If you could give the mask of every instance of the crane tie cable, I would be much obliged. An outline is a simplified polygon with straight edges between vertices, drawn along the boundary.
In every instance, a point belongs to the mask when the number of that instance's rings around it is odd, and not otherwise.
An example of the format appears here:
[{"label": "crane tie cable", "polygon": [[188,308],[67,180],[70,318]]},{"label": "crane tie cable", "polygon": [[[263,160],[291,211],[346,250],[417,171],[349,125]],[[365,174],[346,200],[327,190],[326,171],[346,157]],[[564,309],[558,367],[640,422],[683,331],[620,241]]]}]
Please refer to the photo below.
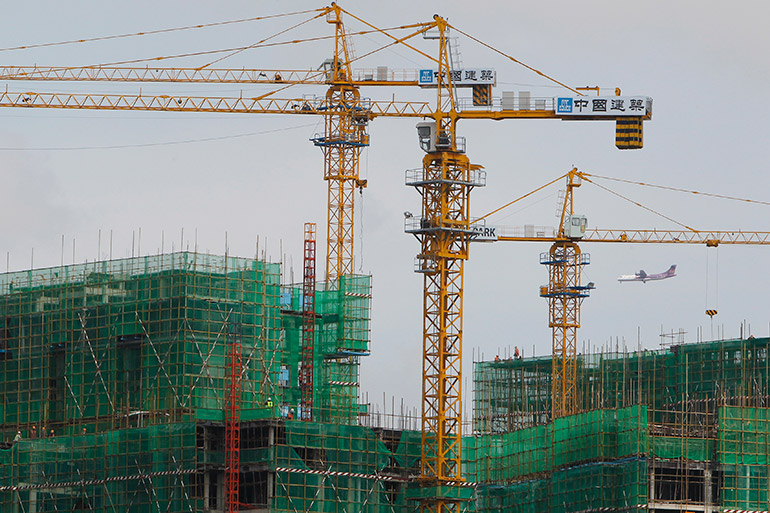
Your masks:
[{"label": "crane tie cable", "polygon": [[473,224],[482,220],[512,205],[519,201],[528,197],[562,179],[568,176],[570,172],[568,172],[547,183],[512,201],[472,221],[470,224]]},{"label": "crane tie cable", "polygon": [[[290,44],[319,41],[333,38],[336,36],[330,35],[328,36],[321,36],[313,38],[289,40],[258,45],[251,45],[213,50],[207,50],[170,55],[141,58],[84,66],[86,68],[92,68],[116,66],[146,62],[198,56],[237,51],[241,50],[279,46]],[[53,68],[56,69],[68,69],[66,68]]]},{"label": "crane tie cable", "polygon": [[177,31],[206,28],[210,27],[262,20],[315,12],[322,9],[309,9],[311,10],[298,11],[289,13],[265,16],[202,24],[172,28],[115,35],[55,42],[27,45],[14,47],[0,48],[0,51],[9,51],[22,50],[80,43],[92,42],[125,38],[166,33]]},{"label": "crane tie cable", "polygon": [[[374,31],[381,33],[386,36],[394,40],[398,39],[391,34],[387,33],[385,29],[380,29],[374,25],[371,24],[340,7],[340,11],[369,27]],[[433,62],[438,63],[438,60],[430,55],[406,43],[402,39],[401,43],[408,48],[425,57]],[[435,26],[435,22],[431,22],[426,25],[426,30],[431,27]]]},{"label": "crane tie cable", "polygon": [[[409,26],[398,27],[398,29],[413,28],[420,28],[417,32],[412,33],[399,39],[395,39],[388,44],[375,49],[358,57],[352,59],[347,63],[350,64],[356,61],[372,55],[373,54],[399,44],[404,44],[404,41],[423,33],[426,28],[430,27],[430,24],[421,23],[423,24],[416,24]],[[384,33],[394,29],[383,29],[379,31]]]},{"label": "crane tie cable", "polygon": [[106,150],[149,147],[166,146],[206,142],[217,141],[262,135],[316,126],[317,122],[289,127],[246,133],[193,139],[159,142],[117,145],[95,146],[67,147],[0,147],[0,151],[74,151],[97,150]]},{"label": "crane tie cable", "polygon": [[[326,35],[309,38],[288,40],[261,44],[257,44],[213,50],[206,50],[195,52],[191,52],[166,56],[159,56],[126,60],[87,66],[84,68],[93,68],[115,66],[138,63],[188,57],[198,56],[260,48],[264,48],[302,43],[309,43],[332,39],[337,36],[331,35]],[[398,30],[412,28],[412,25],[408,25],[379,30],[365,30],[349,33],[348,36],[352,36],[363,35],[385,31]],[[65,70],[69,68],[63,67],[61,68],[51,68],[55,70]]]},{"label": "crane tie cable", "polygon": [[200,70],[244,51],[250,49],[257,47],[261,44],[265,43],[270,40],[289,31],[301,26],[326,14],[325,10],[321,10],[318,14],[308,19],[289,27],[244,48],[236,50],[224,56],[218,58],[196,69]]},{"label": "crane tie cable", "polygon": [[676,224],[690,231],[694,232],[698,232],[700,231],[677,221],[663,214],[641,204],[603,186],[598,184],[586,177],[586,174],[583,174],[583,178],[587,181],[604,190],[641,208],[659,216]]},{"label": "crane tie cable", "polygon": [[555,83],[571,91],[580,96],[584,96],[584,94],[573,88],[551,77],[540,71],[503,52],[480,40],[468,34],[456,27],[448,23],[450,27],[474,41],[491,50],[528,69],[550,81]]},{"label": "crane tie cable", "polygon": [[[603,186],[591,180],[589,176],[601,178],[607,178],[595,175],[591,175],[586,173],[579,173],[585,180],[602,189],[641,208],[672,222],[692,232],[699,232],[699,231],[676,220],[641,204]],[[521,200],[526,198],[564,178],[570,174],[570,171],[520,197],[472,221],[471,224],[478,222],[512,205]]]},{"label": "crane tie cable", "polygon": [[628,180],[584,173],[583,176],[587,176],[636,185],[652,187],[661,189],[687,193],[716,198],[766,205],[770,205],[770,202],[765,201],[748,199],[716,194],[678,188]]}]

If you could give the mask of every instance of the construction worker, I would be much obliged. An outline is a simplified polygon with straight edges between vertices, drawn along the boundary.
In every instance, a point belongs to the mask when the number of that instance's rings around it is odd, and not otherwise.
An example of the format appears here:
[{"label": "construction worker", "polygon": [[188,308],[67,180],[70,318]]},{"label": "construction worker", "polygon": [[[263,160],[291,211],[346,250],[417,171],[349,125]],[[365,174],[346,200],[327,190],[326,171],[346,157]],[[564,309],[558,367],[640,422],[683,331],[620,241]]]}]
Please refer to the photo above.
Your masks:
[{"label": "construction worker", "polygon": [[30,436],[30,438],[37,438],[37,429],[35,425],[33,425],[31,429]]},{"label": "construction worker", "polygon": [[14,438],[13,441],[14,443],[19,442],[22,438],[22,436],[21,431],[17,431],[17,433]]},{"label": "construction worker", "polygon": [[295,409],[291,408],[288,414],[288,420],[293,420],[294,416]]},{"label": "construction worker", "polygon": [[268,408],[272,408],[273,406],[273,402],[271,397],[268,397],[266,404],[266,405]]}]

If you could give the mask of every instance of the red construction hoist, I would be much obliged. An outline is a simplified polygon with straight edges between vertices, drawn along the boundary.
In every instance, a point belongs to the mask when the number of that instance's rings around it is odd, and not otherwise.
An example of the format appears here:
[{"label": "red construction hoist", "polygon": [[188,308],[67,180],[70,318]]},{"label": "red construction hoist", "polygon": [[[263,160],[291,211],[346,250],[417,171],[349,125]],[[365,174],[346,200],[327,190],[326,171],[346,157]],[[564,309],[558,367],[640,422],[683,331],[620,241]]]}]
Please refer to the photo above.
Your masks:
[{"label": "red construction hoist", "polygon": [[240,333],[239,326],[230,322],[227,328],[227,341],[229,345],[227,357],[227,389],[225,409],[226,452],[225,473],[226,513],[237,513],[239,509],[239,479],[240,445],[241,395],[242,366]]},{"label": "red construction hoist", "polygon": [[312,420],[314,369],[315,296],[315,276],[316,264],[315,260],[316,244],[316,223],[304,223],[304,251],[303,296],[303,323],[301,357],[299,380],[301,395],[299,418],[306,421]]}]

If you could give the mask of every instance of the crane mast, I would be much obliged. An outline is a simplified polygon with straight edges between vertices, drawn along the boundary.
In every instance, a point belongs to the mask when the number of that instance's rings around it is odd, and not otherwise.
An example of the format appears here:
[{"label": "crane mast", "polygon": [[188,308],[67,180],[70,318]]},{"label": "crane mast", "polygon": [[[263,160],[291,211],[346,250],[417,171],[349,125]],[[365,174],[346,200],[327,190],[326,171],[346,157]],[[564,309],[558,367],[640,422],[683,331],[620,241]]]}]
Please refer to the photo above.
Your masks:
[{"label": "crane mast", "polygon": [[327,14],[327,22],[335,25],[335,47],[333,59],[326,63],[332,84],[326,95],[327,104],[332,114],[325,116],[324,135],[313,139],[314,144],[322,149],[324,156],[324,178],[328,185],[327,238],[326,279],[329,286],[335,287],[338,277],[354,272],[354,233],[355,189],[363,190],[367,181],[359,179],[359,166],[361,150],[369,145],[368,127],[368,112],[363,108],[358,87],[351,83],[350,55],[340,8],[334,3]]},{"label": "crane mast", "polygon": [[[440,16],[434,16],[439,34],[439,55],[437,104],[434,116],[435,123],[421,124],[426,131],[420,133],[421,144],[427,153],[424,157],[422,169],[407,172],[406,183],[418,190],[422,198],[421,216],[417,223],[407,227],[407,231],[414,234],[420,242],[420,251],[416,261],[416,272],[423,274],[424,287],[423,302],[423,361],[421,479],[423,487],[421,506],[423,512],[460,512],[462,501],[455,487],[463,481],[461,470],[462,432],[462,375],[463,287],[464,263],[467,259],[470,239],[470,192],[475,187],[484,185],[484,175],[479,166],[471,164],[456,136],[456,113],[447,40],[447,24]],[[446,486],[454,487],[456,491],[448,492]]]},{"label": "crane mast", "polygon": [[552,418],[557,418],[575,413],[577,408],[577,363],[577,331],[580,326],[580,306],[583,299],[589,295],[589,288],[581,286],[581,269],[590,262],[588,254],[582,254],[578,245],[569,238],[574,219],[581,223],[584,218],[573,218],[573,189],[580,186],[581,182],[576,168],[568,174],[567,190],[561,212],[559,226],[555,241],[548,252],[540,254],[540,263],[548,267],[549,281],[547,287],[541,287],[540,296],[547,299],[549,308],[549,326],[552,331]]}]

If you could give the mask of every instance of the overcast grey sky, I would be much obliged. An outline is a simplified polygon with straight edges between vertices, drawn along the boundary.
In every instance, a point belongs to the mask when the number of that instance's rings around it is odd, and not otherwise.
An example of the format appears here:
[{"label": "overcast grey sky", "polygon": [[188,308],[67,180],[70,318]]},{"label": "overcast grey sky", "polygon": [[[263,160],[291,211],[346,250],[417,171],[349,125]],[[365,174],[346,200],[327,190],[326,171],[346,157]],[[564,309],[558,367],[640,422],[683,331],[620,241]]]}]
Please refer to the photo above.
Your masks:
[{"label": "overcast grey sky", "polygon": [[[398,0],[387,2],[341,2],[342,6],[382,28],[429,20],[438,12],[457,27],[572,86],[597,86],[653,97],[653,120],[645,124],[645,149],[621,152],[614,147],[614,123],[541,121],[461,122],[459,132],[467,138],[469,158],[488,170],[487,187],[473,190],[472,214],[479,216],[575,167],[589,173],[767,201],[768,100],[770,33],[766,30],[770,4],[758,1],[716,2],[674,1],[412,2]],[[157,253],[164,238],[166,250],[197,245],[199,250],[223,254],[226,232],[231,255],[254,256],[256,238],[272,260],[284,259],[300,276],[302,223],[314,220],[324,236],[326,200],[322,155],[308,140],[323,129],[320,118],[285,116],[0,109],[0,156],[3,162],[0,251],[9,257],[11,271],[30,267],[32,247],[35,267],[60,264],[65,237],[64,262],[78,261],[107,257],[111,231],[113,257],[128,256],[140,228],[142,253]],[[659,348],[661,331],[686,330],[685,341],[695,341],[700,328],[708,339],[712,333],[705,307],[719,308],[714,325],[734,337],[745,320],[756,336],[768,336],[769,247],[631,246],[583,244],[592,261],[584,276],[598,287],[584,303],[580,345],[625,344]],[[372,145],[361,157],[361,174],[370,184],[358,200],[356,270],[374,274],[372,354],[362,365],[362,389],[378,402],[385,392],[418,406],[420,393],[422,277],[411,272],[418,241],[403,233],[403,211],[419,212],[419,194],[404,185],[404,170],[421,166],[413,119],[376,119],[370,126]],[[473,247],[465,278],[465,375],[470,386],[472,350],[488,359],[523,346],[526,356],[551,352],[545,300],[537,296],[548,275],[537,257],[548,245],[500,243]],[[2,20],[1,48],[178,27],[321,7],[324,3],[263,1],[65,2],[32,0]],[[21,51],[0,51],[3,65],[89,65],[248,45],[308,16],[273,22],[251,22],[218,28]],[[696,229],[770,231],[770,207],[713,200],[659,190],[604,184]],[[677,228],[671,223],[621,201],[588,184],[578,190],[576,207],[597,228]],[[554,96],[564,91],[468,40],[459,40],[465,67],[495,67],[499,79],[494,96],[504,90],[531,91],[533,96]],[[328,42],[243,52],[218,64],[222,67],[313,69],[332,53]],[[507,225],[554,225],[558,186],[491,219]],[[140,85],[7,82],[10,91],[139,92]],[[267,91],[264,87],[188,86],[143,85],[142,93],[247,96]],[[421,68],[426,60],[405,49],[392,49],[363,60],[359,67]],[[679,277],[654,284],[617,283],[617,276],[637,271],[662,272],[676,262]],[[366,88],[361,94],[373,98],[419,100],[428,92]],[[330,34],[330,26],[318,19],[291,33],[291,39]],[[161,62],[166,66],[197,66],[214,59],[207,56]],[[383,43],[383,38],[368,36],[355,42],[359,55]],[[324,94],[324,89],[298,89],[294,94]],[[434,43],[418,40],[423,49],[435,52]]]}]

